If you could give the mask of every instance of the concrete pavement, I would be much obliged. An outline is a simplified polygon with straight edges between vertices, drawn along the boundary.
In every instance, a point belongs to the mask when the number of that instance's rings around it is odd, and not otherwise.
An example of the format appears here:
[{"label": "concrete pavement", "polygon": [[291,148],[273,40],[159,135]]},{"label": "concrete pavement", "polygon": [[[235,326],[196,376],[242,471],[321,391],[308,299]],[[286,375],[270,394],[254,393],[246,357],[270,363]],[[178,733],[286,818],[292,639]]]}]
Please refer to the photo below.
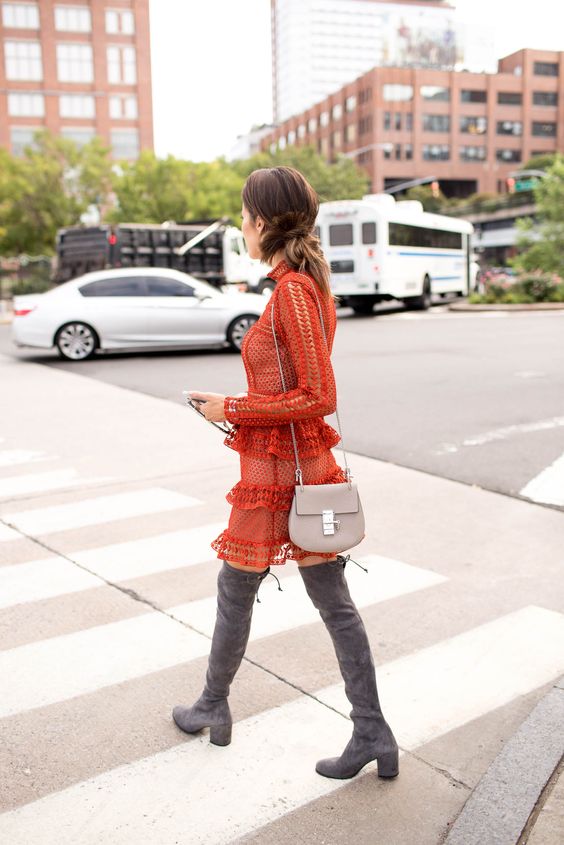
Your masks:
[{"label": "concrete pavement", "polygon": [[[2,412],[0,431],[0,674],[10,679],[0,703],[1,840],[12,843],[177,842],[343,843],[349,840],[386,845],[436,845],[453,833],[503,752],[558,686],[564,669],[564,586],[561,579],[564,521],[561,512],[420,472],[351,454],[349,459],[367,514],[367,537],[351,554],[370,570],[368,574],[349,564],[346,574],[372,642],[383,706],[403,750],[397,781],[378,782],[373,763],[350,781],[331,781],[314,772],[315,759],[342,750],[350,734],[349,708],[328,635],[304,594],[293,563],[275,569],[283,590],[267,577],[255,609],[248,651],[232,688],[233,742],[227,749],[209,746],[207,732],[187,739],[170,724],[170,706],[200,694],[213,625],[218,562],[208,544],[228,520],[225,492],[238,481],[238,455],[222,445],[222,435],[181,405],[52,368],[0,358]],[[542,826],[562,825],[560,780],[549,781],[560,756],[535,722],[540,777],[517,812],[533,845],[550,845]],[[508,779],[516,785],[529,770],[515,765]],[[546,782],[553,791],[543,804]]]}]

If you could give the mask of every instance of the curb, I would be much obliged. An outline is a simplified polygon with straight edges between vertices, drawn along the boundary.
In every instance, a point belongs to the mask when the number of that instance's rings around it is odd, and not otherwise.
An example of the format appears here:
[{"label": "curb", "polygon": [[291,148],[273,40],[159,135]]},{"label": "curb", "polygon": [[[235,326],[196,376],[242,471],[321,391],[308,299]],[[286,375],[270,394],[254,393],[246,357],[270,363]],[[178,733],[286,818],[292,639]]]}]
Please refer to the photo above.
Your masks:
[{"label": "curb", "polygon": [[564,302],[541,302],[537,303],[494,303],[490,304],[482,303],[453,303],[448,306],[449,310],[458,311],[525,311],[548,310],[564,310]]},{"label": "curb", "polygon": [[561,677],[540,701],[492,763],[468,799],[444,841],[445,845],[516,845],[548,782],[559,765],[564,753],[564,734],[561,729],[564,722],[564,677]]}]

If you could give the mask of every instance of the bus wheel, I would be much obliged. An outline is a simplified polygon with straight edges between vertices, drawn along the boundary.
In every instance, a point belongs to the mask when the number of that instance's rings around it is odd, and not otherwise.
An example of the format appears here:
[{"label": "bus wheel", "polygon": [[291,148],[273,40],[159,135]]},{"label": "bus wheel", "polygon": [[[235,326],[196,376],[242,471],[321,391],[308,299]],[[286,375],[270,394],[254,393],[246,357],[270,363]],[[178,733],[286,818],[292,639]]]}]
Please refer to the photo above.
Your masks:
[{"label": "bus wheel", "polygon": [[403,301],[406,307],[411,310],[427,310],[431,305],[431,285],[430,278],[427,274],[424,279],[422,292],[420,296],[410,297],[403,298]]},{"label": "bus wheel", "polygon": [[355,300],[351,299],[350,304],[355,314],[364,315],[368,315],[373,313],[374,300],[368,297],[364,298]]}]

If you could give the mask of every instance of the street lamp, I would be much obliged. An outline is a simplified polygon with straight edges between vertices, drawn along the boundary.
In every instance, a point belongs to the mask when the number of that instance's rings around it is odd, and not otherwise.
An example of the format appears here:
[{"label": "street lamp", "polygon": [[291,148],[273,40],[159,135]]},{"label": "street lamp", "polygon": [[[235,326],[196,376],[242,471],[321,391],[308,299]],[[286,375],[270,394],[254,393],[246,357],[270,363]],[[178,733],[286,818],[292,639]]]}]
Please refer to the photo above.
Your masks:
[{"label": "street lamp", "polygon": [[352,157],[374,149],[383,149],[387,152],[392,152],[393,148],[393,144],[389,142],[385,142],[381,143],[377,143],[371,144],[349,152],[343,153],[344,157]]}]

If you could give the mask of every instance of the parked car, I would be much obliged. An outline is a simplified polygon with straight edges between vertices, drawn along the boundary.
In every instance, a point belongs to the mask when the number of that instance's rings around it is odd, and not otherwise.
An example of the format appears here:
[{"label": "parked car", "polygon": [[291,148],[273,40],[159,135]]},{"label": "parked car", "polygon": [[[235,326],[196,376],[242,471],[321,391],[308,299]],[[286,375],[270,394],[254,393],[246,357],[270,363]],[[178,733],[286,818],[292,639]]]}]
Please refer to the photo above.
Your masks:
[{"label": "parked car", "polygon": [[164,268],[129,268],[88,273],[41,294],[22,295],[14,297],[13,340],[18,347],[56,348],[62,358],[74,361],[86,360],[96,353],[114,350],[225,347],[239,351],[246,332],[259,318],[267,304],[267,298],[258,294],[244,293],[232,288],[221,290],[181,272]]}]

